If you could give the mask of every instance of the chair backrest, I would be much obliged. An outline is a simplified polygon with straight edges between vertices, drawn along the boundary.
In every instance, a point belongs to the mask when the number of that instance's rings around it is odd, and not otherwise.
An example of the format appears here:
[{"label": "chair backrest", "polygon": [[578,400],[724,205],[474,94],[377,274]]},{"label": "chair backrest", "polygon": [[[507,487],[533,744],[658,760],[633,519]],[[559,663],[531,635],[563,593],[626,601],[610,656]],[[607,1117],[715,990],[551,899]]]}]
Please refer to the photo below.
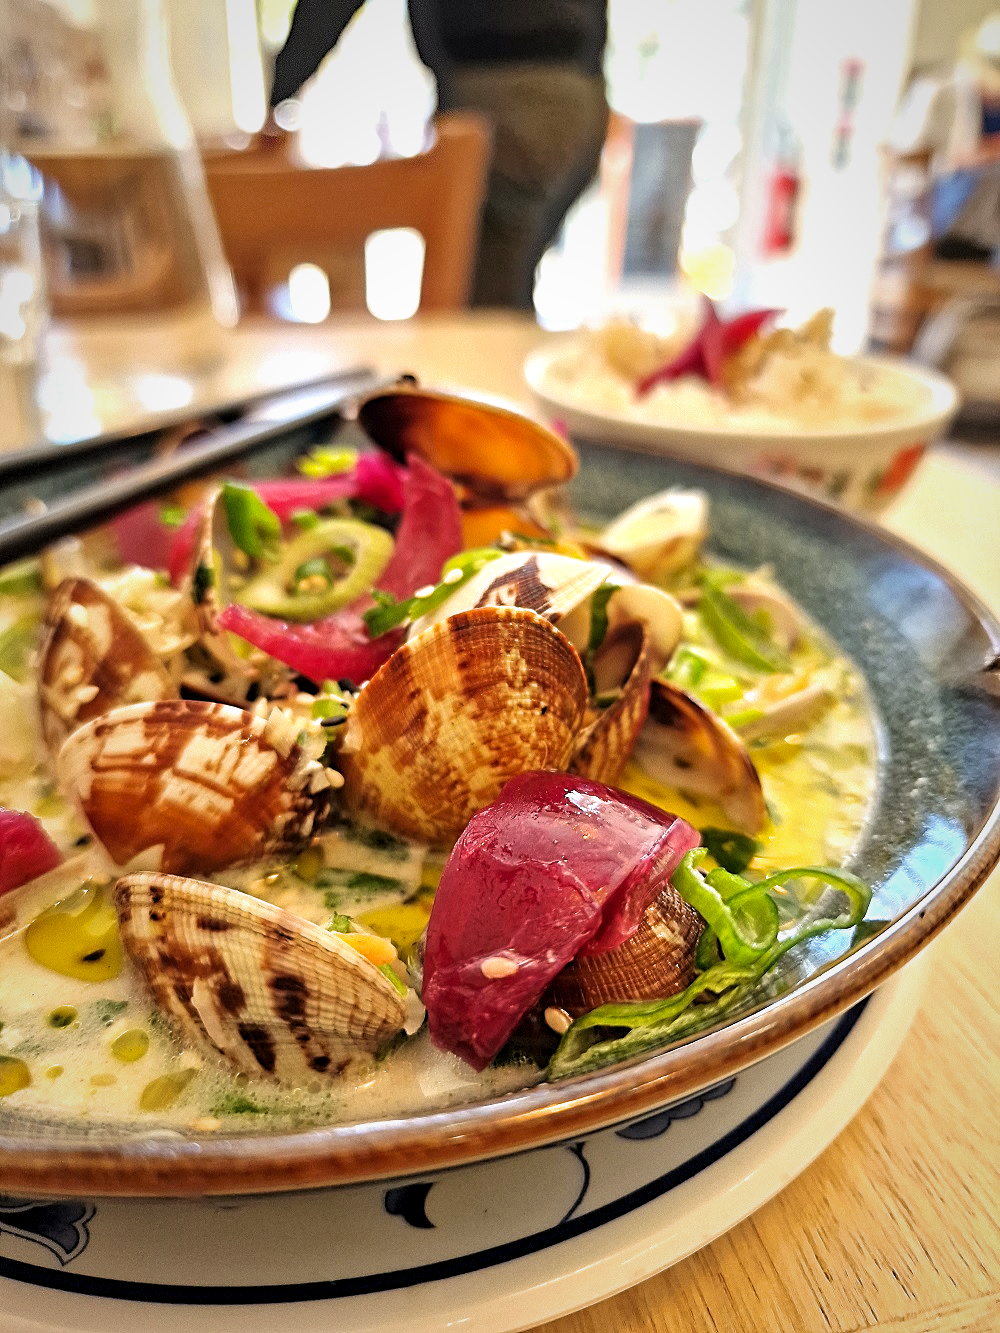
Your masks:
[{"label": "chair backrest", "polygon": [[452,310],[468,304],[490,148],[488,123],[475,114],[453,112],[435,119],[436,139],[431,148],[413,157],[380,160],[370,165],[317,168],[295,165],[282,151],[262,149],[205,157],[206,179],[224,249],[240,292],[243,313],[272,313],[269,296],[297,264],[314,263],[328,275],[333,309],[365,309],[364,244],[369,234],[382,229],[410,227],[421,233],[425,244],[420,309]]}]

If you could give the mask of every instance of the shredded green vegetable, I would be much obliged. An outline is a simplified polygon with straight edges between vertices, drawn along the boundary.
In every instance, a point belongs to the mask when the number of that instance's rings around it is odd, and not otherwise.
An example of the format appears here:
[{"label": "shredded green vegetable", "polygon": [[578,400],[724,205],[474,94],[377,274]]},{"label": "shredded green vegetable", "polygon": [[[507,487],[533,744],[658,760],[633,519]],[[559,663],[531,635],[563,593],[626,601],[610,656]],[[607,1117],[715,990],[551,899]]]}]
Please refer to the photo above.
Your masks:
[{"label": "shredded green vegetable", "polygon": [[488,563],[503,554],[497,548],[476,548],[459,553],[444,564],[440,583],[398,602],[391,594],[373,588],[371,594],[377,605],[363,615],[370,638],[376,638],[389,631],[440,607],[453,593]]},{"label": "shredded green vegetable", "polygon": [[[742,1002],[785,952],[807,939],[831,930],[854,929],[863,921],[871,899],[871,891],[858,877],[837,868],[805,866],[779,871],[755,883],[719,869],[702,876],[697,867],[706,854],[702,847],[686,854],[671,881],[688,902],[690,893],[711,912],[714,953],[685,990],[664,1000],[603,1005],[573,1021],[548,1065],[547,1077],[552,1080],[578,1075],[640,1055],[709,1027]],[[814,879],[829,886],[807,909],[783,927],[776,927],[770,943],[771,925],[781,914],[778,906],[784,886],[800,879]],[[707,953],[700,944],[695,966],[700,966]],[[762,906],[769,899],[774,911]]]},{"label": "shredded green vegetable", "polygon": [[724,650],[733,658],[757,669],[769,672],[789,672],[792,666],[786,652],[780,647],[758,622],[749,616],[719,585],[719,581],[707,576],[703,581],[699,608],[706,626]]}]

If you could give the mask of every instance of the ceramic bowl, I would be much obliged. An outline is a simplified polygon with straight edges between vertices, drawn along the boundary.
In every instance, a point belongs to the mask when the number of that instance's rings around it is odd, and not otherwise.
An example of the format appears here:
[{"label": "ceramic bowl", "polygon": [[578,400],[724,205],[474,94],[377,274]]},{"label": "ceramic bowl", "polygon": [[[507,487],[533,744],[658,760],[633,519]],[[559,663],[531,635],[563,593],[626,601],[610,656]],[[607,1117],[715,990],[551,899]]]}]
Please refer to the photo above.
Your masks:
[{"label": "ceramic bowl", "polygon": [[5,1194],[169,1196],[256,1193],[401,1178],[496,1158],[578,1138],[678,1103],[781,1050],[860,1001],[908,963],[966,903],[1000,857],[1000,624],[956,581],[915,549],[845,511],[749,476],[606,446],[584,444],[572,498],[582,515],[607,520],[641,497],[672,484],[704,488],[713,514],[710,548],[721,560],[751,567],[769,563],[781,583],[858,664],[867,679],[879,723],[880,772],[875,808],[851,868],[874,886],[871,936],[846,955],[843,938],[821,937],[804,945],[782,977],[786,988],[717,1028],[630,1064],[443,1111],[290,1132],[156,1134],[38,1122],[0,1104],[0,1179]]},{"label": "ceramic bowl", "polygon": [[861,512],[878,513],[896,495],[913,472],[928,446],[943,434],[960,404],[957,389],[945,375],[916,363],[887,358],[860,358],[859,365],[905,377],[913,389],[913,406],[904,416],[842,428],[831,424],[813,429],[785,430],[740,426],[726,430],[717,426],[673,425],[646,419],[640,409],[616,410],[587,406],[573,368],[581,347],[576,337],[547,344],[528,356],[523,373],[543,412],[577,439],[610,441],[675,457],[736,469],[774,479]]}]

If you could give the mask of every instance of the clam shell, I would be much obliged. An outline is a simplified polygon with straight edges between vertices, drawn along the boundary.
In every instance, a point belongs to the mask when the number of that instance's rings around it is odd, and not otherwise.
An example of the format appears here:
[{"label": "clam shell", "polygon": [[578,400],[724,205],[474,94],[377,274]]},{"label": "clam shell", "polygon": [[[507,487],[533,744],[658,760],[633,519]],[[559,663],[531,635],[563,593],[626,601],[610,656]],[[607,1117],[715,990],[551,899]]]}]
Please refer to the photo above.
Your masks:
[{"label": "clam shell", "polygon": [[596,551],[618,558],[643,579],[658,579],[688,564],[695,556],[708,535],[708,499],[702,491],[670,488],[645,499],[628,509],[601,533],[595,544]]},{"label": "clam shell", "polygon": [[360,405],[357,417],[370,439],[402,462],[408,452],[415,452],[437,469],[468,487],[477,497],[515,501],[523,499],[541,488],[560,485],[574,476],[579,462],[572,447],[548,428],[501,403],[464,398],[403,384],[369,397]]},{"label": "clam shell", "polygon": [[632,754],[638,766],[657,781],[680,791],[708,797],[718,804],[734,828],[749,834],[757,833],[767,824],[768,814],[760,780],[744,743],[728,725],[685,691],[657,677],[651,683],[648,715]]},{"label": "clam shell", "polygon": [[142,974],[154,998],[184,1036],[221,1053],[239,1072],[293,1084],[338,1073],[356,1057],[372,1055],[404,1026],[405,1002],[388,980],[353,948],[317,925],[235,890],[173,875],[142,873],[120,878],[113,891],[123,946]]},{"label": "clam shell", "polygon": [[[608,565],[548,552],[524,551],[498,556],[460,586],[437,610],[415,620],[410,631],[410,638],[458,613],[489,606],[525,607],[567,631],[562,622],[574,611],[582,606],[612,572]],[[568,636],[578,649],[584,649],[589,631],[589,613],[578,628],[572,628]]]},{"label": "clam shell", "polygon": [[77,727],[117,707],[134,702],[176,698],[177,689],[160,660],[118,604],[95,583],[85,578],[67,578],[59,584],[49,601],[39,658],[38,681],[42,731],[52,754],[57,754],[67,736]]},{"label": "clam shell", "polygon": [[666,886],[646,910],[634,934],[618,947],[604,953],[577,957],[556,976],[543,1001],[545,1007],[554,1006],[576,1017],[602,1004],[665,998],[681,991],[693,980],[695,949],[705,921],[670,885]]},{"label": "clam shell", "polygon": [[64,790],[75,796],[95,833],[118,865],[127,866],[139,855],[160,847],[159,869],[180,874],[205,873],[307,838],[329,807],[329,778],[319,761],[309,759],[296,743],[294,727],[276,711],[266,719],[231,706],[200,701],[169,700],[121,707],[85,725],[70,736],[59,753],[57,768]]},{"label": "clam shell", "polygon": [[650,657],[649,636],[642,625],[632,622],[610,632],[595,659],[594,671],[598,694],[605,685],[603,677],[606,671],[615,687],[624,676],[619,695],[609,707],[598,712],[592,722],[584,727],[578,737],[570,767],[571,771],[608,784],[615,784],[632,751],[647,714],[650,684]]},{"label": "clam shell", "polygon": [[474,813],[494,801],[507,778],[529,769],[566,767],[586,707],[587,683],[579,656],[565,637],[546,620],[527,609],[486,607],[450,617],[404,644],[360,691],[344,723],[338,763],[345,780],[343,797],[350,813],[419,841],[440,844],[454,840]]}]

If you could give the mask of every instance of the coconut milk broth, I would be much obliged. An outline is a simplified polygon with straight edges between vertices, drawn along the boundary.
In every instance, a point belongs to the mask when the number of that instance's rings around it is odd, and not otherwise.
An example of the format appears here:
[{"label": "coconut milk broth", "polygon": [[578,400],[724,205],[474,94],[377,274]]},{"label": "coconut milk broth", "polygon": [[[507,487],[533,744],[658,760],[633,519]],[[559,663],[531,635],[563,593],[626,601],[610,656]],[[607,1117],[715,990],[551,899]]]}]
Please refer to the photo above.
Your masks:
[{"label": "coconut milk broth", "polygon": [[[71,894],[89,874],[114,874],[94,847],[50,874],[0,900],[0,1078],[22,1061],[31,1079],[3,1097],[5,1111],[75,1122],[116,1122],[138,1127],[252,1132],[295,1124],[333,1123],[397,1116],[490,1097],[539,1080],[543,1074],[531,1063],[505,1064],[478,1074],[456,1057],[433,1048],[423,1029],[377,1061],[362,1061],[335,1079],[282,1088],[231,1073],[214,1053],[179,1044],[155,1009],[127,956],[117,977],[86,982],[51,971],[27,954],[24,928],[44,907]],[[876,750],[872,712],[860,674],[811,626],[793,653],[795,668],[824,673],[833,685],[835,700],[812,727],[751,748],[769,805],[776,816],[752,865],[761,871],[790,864],[844,864],[862,834],[875,790]],[[337,823],[303,854],[219,872],[215,878],[324,925],[340,912],[395,938],[404,956],[424,927],[442,862],[424,848],[380,832]],[[6,685],[5,732],[21,744],[9,744],[0,778],[0,804],[35,811],[66,854],[87,835],[78,816],[65,807],[42,764],[33,690],[28,682],[14,690]],[[725,826],[724,817],[707,801],[660,787],[632,762],[620,785],[702,826]],[[702,631],[689,616],[688,635],[695,642]]]}]

